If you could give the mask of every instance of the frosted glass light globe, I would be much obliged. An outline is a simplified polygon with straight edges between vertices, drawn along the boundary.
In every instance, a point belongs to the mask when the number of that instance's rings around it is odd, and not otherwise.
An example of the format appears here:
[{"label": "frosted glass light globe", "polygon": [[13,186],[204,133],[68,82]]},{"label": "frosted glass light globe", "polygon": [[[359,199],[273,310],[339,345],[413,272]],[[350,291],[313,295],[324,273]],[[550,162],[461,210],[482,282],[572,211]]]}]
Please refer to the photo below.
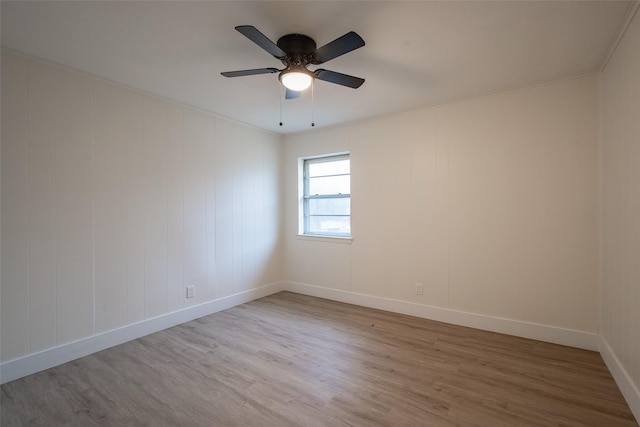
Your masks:
[{"label": "frosted glass light globe", "polygon": [[311,85],[312,79],[311,75],[301,72],[289,72],[281,75],[281,81],[284,86],[289,89],[293,91],[302,91],[306,89]]}]

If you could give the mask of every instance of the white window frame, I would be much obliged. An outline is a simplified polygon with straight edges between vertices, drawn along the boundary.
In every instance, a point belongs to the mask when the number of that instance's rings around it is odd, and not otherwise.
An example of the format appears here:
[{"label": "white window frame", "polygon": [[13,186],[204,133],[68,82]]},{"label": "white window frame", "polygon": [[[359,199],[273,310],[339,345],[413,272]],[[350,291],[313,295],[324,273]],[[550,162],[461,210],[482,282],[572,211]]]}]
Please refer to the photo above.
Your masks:
[{"label": "white window frame", "polygon": [[[350,152],[342,152],[313,157],[299,158],[299,175],[300,179],[299,192],[299,235],[314,238],[327,238],[345,240],[351,240],[352,232],[348,234],[344,233],[313,233],[308,231],[309,219],[310,216],[308,210],[309,200],[313,199],[332,198],[344,198],[351,200],[351,194],[313,195],[308,194],[309,183],[308,174],[308,165],[314,163],[329,162],[350,159]],[[335,215],[338,216],[349,216],[350,219],[352,215]]]}]

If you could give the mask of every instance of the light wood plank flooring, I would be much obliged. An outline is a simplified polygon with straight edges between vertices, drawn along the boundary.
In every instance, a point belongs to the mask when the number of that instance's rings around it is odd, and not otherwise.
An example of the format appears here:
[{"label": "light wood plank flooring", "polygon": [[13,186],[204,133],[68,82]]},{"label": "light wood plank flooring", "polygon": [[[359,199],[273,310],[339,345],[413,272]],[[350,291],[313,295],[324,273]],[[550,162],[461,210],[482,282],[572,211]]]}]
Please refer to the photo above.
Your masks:
[{"label": "light wood plank flooring", "polygon": [[1,426],[28,425],[112,426],[117,425],[182,426],[453,426],[637,426],[635,420],[598,353],[461,327],[296,294],[283,292],[172,328],[1,386]]}]

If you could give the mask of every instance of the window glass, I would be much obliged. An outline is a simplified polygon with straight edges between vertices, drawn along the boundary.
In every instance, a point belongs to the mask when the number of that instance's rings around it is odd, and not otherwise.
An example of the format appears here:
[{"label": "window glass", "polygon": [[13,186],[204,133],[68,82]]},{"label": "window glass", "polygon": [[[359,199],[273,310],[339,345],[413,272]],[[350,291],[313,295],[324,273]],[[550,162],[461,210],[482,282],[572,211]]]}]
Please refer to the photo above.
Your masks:
[{"label": "window glass", "polygon": [[309,199],[309,212],[313,215],[350,215],[350,200],[343,198],[328,198],[324,199]]},{"label": "window glass", "polygon": [[312,234],[334,236],[350,236],[350,216],[311,216],[309,222],[309,227],[308,234]]},{"label": "window glass", "polygon": [[350,194],[350,175],[340,175],[338,176],[333,176],[313,177],[309,178],[309,195],[345,194]]},{"label": "window glass", "polygon": [[350,174],[350,162],[349,158],[344,160],[340,160],[324,162],[309,163],[309,176],[313,177],[331,175]]}]

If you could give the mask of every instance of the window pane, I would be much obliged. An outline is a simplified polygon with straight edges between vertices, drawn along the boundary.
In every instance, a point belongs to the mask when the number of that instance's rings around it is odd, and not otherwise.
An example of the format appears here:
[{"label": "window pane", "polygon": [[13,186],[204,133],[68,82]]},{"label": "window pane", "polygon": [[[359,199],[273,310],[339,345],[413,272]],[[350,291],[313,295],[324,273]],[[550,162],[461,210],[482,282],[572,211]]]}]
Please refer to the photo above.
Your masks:
[{"label": "window pane", "polygon": [[308,233],[316,234],[335,235],[339,235],[350,236],[350,216],[309,216],[309,228]]},{"label": "window pane", "polygon": [[350,175],[344,176],[334,176],[313,178],[309,178],[309,190],[308,194],[313,195],[340,194],[350,194]]},{"label": "window pane", "polygon": [[350,172],[350,162],[349,158],[344,160],[334,161],[327,162],[309,163],[309,177],[324,176],[328,175],[349,174]]},{"label": "window pane", "polygon": [[309,215],[350,215],[350,198],[332,198],[330,199],[309,199]]}]

